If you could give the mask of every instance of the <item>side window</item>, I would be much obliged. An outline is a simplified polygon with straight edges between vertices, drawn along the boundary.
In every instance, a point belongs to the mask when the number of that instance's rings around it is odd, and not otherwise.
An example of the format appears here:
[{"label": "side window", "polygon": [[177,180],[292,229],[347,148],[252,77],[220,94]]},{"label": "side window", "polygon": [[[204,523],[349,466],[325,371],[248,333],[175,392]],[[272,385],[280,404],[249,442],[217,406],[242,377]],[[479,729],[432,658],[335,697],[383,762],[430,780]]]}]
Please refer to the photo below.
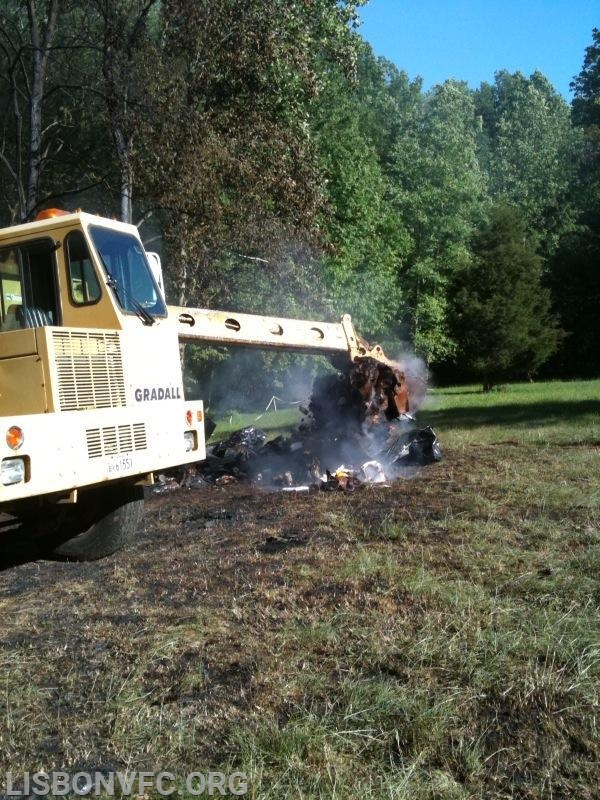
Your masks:
[{"label": "side window", "polygon": [[89,250],[85,239],[81,231],[75,230],[68,234],[65,241],[69,274],[69,284],[71,299],[75,305],[86,305],[95,303],[100,299],[101,291],[97,277],[91,261]]},{"label": "side window", "polygon": [[60,324],[59,309],[56,287],[56,264],[54,253],[56,248],[53,239],[43,238],[0,250],[0,330],[4,331],[22,328]]},{"label": "side window", "polygon": [[21,307],[23,302],[23,294],[18,253],[17,249],[5,249],[0,252],[0,330],[9,330],[21,327],[17,317],[17,309]]}]

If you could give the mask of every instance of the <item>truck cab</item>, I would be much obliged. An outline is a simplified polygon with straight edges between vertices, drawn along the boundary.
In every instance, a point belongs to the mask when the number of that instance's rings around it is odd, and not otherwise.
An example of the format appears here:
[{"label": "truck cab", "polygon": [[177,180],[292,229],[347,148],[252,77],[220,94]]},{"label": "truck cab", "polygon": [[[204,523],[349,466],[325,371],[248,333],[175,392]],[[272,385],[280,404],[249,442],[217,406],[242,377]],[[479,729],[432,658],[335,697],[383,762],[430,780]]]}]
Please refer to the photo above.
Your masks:
[{"label": "truck cab", "polygon": [[[49,213],[41,220],[0,230],[0,467],[0,508],[27,518],[59,510],[62,521],[69,506],[70,525],[59,526],[81,536],[100,521],[90,507],[114,506],[112,498],[117,496],[121,510],[130,497],[139,500],[141,484],[153,481],[153,471],[204,459],[205,453],[202,403],[184,400],[177,323],[169,314],[160,285],[134,226],[83,213]],[[72,550],[65,543],[63,553],[70,556]],[[81,516],[83,531],[74,523]],[[93,551],[101,549],[96,541]]]}]

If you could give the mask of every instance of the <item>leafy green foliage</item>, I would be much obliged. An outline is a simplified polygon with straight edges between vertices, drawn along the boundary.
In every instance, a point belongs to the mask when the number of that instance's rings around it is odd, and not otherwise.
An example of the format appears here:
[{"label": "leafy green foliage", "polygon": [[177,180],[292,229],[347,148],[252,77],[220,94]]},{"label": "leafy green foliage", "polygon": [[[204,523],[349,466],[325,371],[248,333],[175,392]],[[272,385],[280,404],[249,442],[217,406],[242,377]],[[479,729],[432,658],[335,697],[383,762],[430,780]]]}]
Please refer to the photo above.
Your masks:
[{"label": "leafy green foliage", "polygon": [[586,49],[582,70],[571,85],[575,94],[572,106],[572,119],[582,138],[577,177],[572,186],[572,202],[578,213],[578,226],[573,232],[563,238],[552,264],[550,279],[556,307],[561,319],[561,324],[567,333],[562,347],[549,367],[562,375],[588,376],[597,375],[600,368],[600,318],[598,311],[600,298],[600,162],[600,30],[594,28],[592,45]]},{"label": "leafy green foliage", "polygon": [[521,214],[511,207],[497,206],[491,209],[488,222],[475,236],[473,242],[473,263],[457,276],[454,303],[454,329],[459,345],[459,355],[463,366],[483,381],[484,389],[488,390],[501,380],[516,376],[531,377],[556,348],[559,336],[556,321],[550,312],[550,294],[541,284],[541,260],[536,252],[535,243]]},{"label": "leafy green foliage", "polygon": [[586,50],[582,69],[571,84],[574,94],[572,109],[574,124],[587,127],[594,126],[600,127],[600,107],[596,99],[600,96],[600,29],[594,28],[592,32],[593,43]]},{"label": "leafy green foliage", "polygon": [[378,154],[361,119],[361,102],[354,87],[348,86],[340,74],[331,77],[313,110],[313,127],[326,189],[328,208],[323,218],[328,247],[323,260],[328,297],[337,316],[349,311],[365,336],[371,336],[395,325],[399,311],[401,294],[397,279],[398,263],[407,247],[407,238],[401,221],[389,200],[388,184]]},{"label": "leafy green foliage", "polygon": [[[197,0],[87,0],[78,4],[70,0],[5,0],[0,11],[0,223],[29,218],[45,205],[78,206],[104,214],[151,221],[153,246],[163,254],[171,302],[304,317],[351,313],[361,333],[371,340],[405,343],[437,369],[452,364],[466,337],[455,325],[462,312],[453,287],[479,257],[473,249],[472,233],[482,230],[491,204],[507,204],[519,209],[544,258],[542,274],[567,335],[550,367],[566,374],[597,372],[596,268],[600,213],[600,124],[598,116],[600,32],[595,28],[579,75],[574,80],[573,112],[539,71],[527,77],[502,71],[476,91],[452,80],[423,93],[421,83],[379,57],[358,37],[356,11],[365,0]],[[199,373],[220,358],[215,350],[187,357]],[[553,320],[548,318],[548,338],[554,340]]]},{"label": "leafy green foliage", "polygon": [[553,264],[551,278],[555,309],[559,314],[561,325],[567,334],[560,350],[550,364],[553,374],[584,377],[597,375],[600,368],[600,322],[598,310],[600,306],[600,233],[584,230],[564,238]]},{"label": "leafy green foliage", "polygon": [[291,250],[308,248],[317,238],[316,218],[323,201],[314,148],[309,134],[307,104],[319,89],[319,70],[326,64],[352,66],[353,36],[347,24],[356,3],[321,0],[310,4],[277,2],[267,5],[257,0],[186,3],[174,0],[164,4],[162,12],[163,40],[151,87],[151,112],[143,118],[145,148],[138,155],[138,169],[153,203],[162,209],[166,239],[171,246],[171,260],[175,268],[173,278],[180,301],[197,302],[200,296],[229,299],[232,295],[221,268],[223,257],[235,253],[266,259],[272,266],[271,275],[281,268]]},{"label": "leafy green foliage", "polygon": [[561,234],[572,227],[574,213],[569,200],[569,193],[576,172],[581,143],[581,137],[571,124],[568,105],[540,72],[536,72],[528,79],[518,72],[513,74],[502,71],[497,73],[494,86],[484,84],[475,95],[477,112],[480,116],[483,134],[480,138],[480,157],[489,177],[491,194],[497,202],[504,202],[521,209],[529,223],[540,235],[540,243],[545,255],[555,252]]},{"label": "leafy green foliage", "polygon": [[429,362],[443,360],[451,355],[455,347],[447,324],[448,306],[447,283],[454,273],[469,262],[468,243],[485,201],[485,179],[476,157],[476,129],[472,95],[464,84],[449,81],[433,90],[413,106],[409,115],[405,115],[392,152],[391,176],[394,207],[409,232],[411,243],[409,254],[399,271],[404,297],[402,321],[405,339],[413,343],[417,352]]},{"label": "leafy green foliage", "polygon": [[584,224],[588,225],[597,235],[600,231],[600,30],[593,29],[593,43],[587,48],[582,69],[571,85],[574,91],[574,98],[572,108],[572,119],[575,124],[584,134],[579,180],[576,187],[576,196]]}]

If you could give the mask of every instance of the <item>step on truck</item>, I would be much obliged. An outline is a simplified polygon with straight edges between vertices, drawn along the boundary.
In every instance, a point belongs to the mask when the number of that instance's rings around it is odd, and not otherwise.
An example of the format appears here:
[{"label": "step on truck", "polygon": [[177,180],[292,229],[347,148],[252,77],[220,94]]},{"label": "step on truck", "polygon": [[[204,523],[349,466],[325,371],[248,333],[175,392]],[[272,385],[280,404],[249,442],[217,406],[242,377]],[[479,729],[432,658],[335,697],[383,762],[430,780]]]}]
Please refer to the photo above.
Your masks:
[{"label": "step on truck", "polygon": [[131,539],[142,518],[144,486],[152,483],[156,472],[206,459],[203,403],[185,398],[180,357],[180,342],[206,342],[336,355],[353,360],[368,357],[390,364],[379,346],[369,348],[357,335],[347,314],[338,324],[166,305],[159,256],[145,252],[136,226],[81,212],[72,213],[49,209],[34,221],[0,230],[0,513],[8,513],[36,531],[46,549],[66,558],[92,560],[115,552]]}]

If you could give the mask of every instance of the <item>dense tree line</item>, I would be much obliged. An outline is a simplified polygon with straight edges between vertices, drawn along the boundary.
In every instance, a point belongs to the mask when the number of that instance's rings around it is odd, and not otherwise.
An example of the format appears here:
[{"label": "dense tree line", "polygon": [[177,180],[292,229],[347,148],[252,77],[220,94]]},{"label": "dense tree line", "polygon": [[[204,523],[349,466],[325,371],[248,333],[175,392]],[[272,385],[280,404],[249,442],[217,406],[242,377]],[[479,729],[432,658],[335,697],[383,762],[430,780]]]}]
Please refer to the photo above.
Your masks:
[{"label": "dense tree line", "polygon": [[501,71],[477,89],[450,80],[428,91],[387,60],[375,57],[357,28],[357,10],[363,0],[86,0],[4,0],[0,16],[0,225],[29,220],[45,206],[81,207],[140,224],[143,236],[162,249],[172,301],[294,315],[351,313],[362,333],[394,348],[411,347],[445,379],[479,378],[489,387],[499,380],[542,374],[568,376],[600,374],[600,31],[593,30],[570,106],[538,71],[529,77]]}]

